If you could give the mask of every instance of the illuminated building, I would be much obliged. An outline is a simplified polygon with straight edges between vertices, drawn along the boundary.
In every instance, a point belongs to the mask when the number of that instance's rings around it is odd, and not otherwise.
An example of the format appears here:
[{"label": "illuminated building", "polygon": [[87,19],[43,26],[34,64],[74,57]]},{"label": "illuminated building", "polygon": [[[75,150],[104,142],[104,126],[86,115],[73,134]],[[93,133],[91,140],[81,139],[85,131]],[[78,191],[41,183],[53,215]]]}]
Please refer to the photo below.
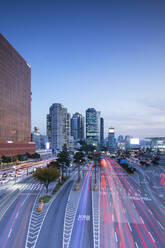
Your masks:
[{"label": "illuminated building", "polygon": [[97,147],[99,145],[100,141],[100,112],[96,111],[94,108],[90,108],[86,110],[86,140],[87,144],[93,145]]},{"label": "illuminated building", "polygon": [[130,141],[131,137],[128,135],[126,136],[125,137],[125,147],[126,149],[130,149],[131,146]]},{"label": "illuminated building", "polygon": [[18,52],[14,49],[6,39],[0,34],[0,156],[4,155],[9,156],[14,156],[19,154],[30,153],[35,153],[35,143],[31,142],[31,68]]},{"label": "illuminated building", "polygon": [[32,141],[35,142],[36,146],[37,151],[38,150],[42,149],[46,149],[49,150],[49,146],[48,137],[46,135],[42,135],[39,131],[39,128],[35,127],[34,126],[34,131],[32,133]]},{"label": "illuminated building", "polygon": [[41,148],[41,137],[40,139],[41,134],[39,132],[39,128],[35,127],[34,126],[34,130],[32,134],[32,141],[35,142],[36,146],[36,148],[37,150]]},{"label": "illuminated building", "polygon": [[73,114],[73,115],[71,119],[71,135],[73,136],[75,141],[77,142],[81,140],[84,140],[84,118],[81,114],[77,113]]},{"label": "illuminated building", "polygon": [[69,149],[70,135],[70,115],[65,107],[58,103],[53,103],[49,109],[49,113],[47,116],[47,131],[48,141],[50,142],[53,153],[57,153],[62,150],[63,145],[66,144],[68,147]]},{"label": "illuminated building", "polygon": [[150,145],[151,149],[156,150],[158,150],[164,152],[165,150],[165,137],[153,137],[149,138],[145,138],[148,139],[151,141]]},{"label": "illuminated building", "polygon": [[113,127],[111,127],[110,129],[109,127],[108,140],[108,150],[111,151],[115,150],[116,146],[115,137],[115,131]]},{"label": "illuminated building", "polygon": [[104,120],[101,116],[100,121],[100,146],[103,147],[104,147]]}]

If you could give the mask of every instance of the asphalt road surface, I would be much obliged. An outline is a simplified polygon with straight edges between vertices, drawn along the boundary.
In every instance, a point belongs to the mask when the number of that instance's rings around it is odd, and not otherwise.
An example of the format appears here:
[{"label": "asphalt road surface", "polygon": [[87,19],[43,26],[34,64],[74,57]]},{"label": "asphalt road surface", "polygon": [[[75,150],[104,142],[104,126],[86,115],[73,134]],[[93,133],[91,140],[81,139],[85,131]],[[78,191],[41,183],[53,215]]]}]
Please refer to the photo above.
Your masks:
[{"label": "asphalt road surface", "polygon": [[[13,190],[13,192],[8,195],[8,193],[6,189],[2,190],[3,197],[1,201],[1,211],[6,208],[6,212],[5,213],[2,217],[0,223],[0,247],[5,248],[20,248],[25,247],[25,243],[27,231],[28,226],[32,208],[36,197],[41,187],[40,183],[30,178],[29,179],[21,182],[12,186]],[[13,200],[13,202],[10,206],[11,195],[12,193]],[[5,205],[2,204],[5,202]]]},{"label": "asphalt road surface", "polygon": [[46,217],[41,230],[36,247],[37,248],[52,248],[57,247],[62,248],[63,238],[63,230],[64,220],[65,210],[69,194],[73,184],[73,181],[69,181],[64,187],[55,200],[51,206]]},{"label": "asphalt road surface", "polygon": [[101,247],[121,247],[125,248],[130,247],[130,248],[134,247],[138,248],[145,247],[145,248],[152,247],[165,248],[165,238],[164,234],[165,226],[165,217],[164,213],[160,207],[159,203],[152,198],[152,194],[148,194],[148,189],[143,190],[148,187],[147,184],[140,185],[133,180],[131,178],[116,162],[106,157],[102,162],[101,169]]}]

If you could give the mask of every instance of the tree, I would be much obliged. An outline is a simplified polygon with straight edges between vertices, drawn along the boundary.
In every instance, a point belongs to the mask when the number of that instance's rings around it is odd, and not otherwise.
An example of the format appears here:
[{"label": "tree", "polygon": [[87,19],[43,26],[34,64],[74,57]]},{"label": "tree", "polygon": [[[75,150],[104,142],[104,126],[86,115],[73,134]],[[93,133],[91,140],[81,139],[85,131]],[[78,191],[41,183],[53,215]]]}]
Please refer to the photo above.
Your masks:
[{"label": "tree", "polygon": [[94,152],[95,149],[96,151],[96,147],[92,145],[88,144],[84,141],[80,141],[82,142],[79,142],[81,146],[79,149],[79,151],[83,151],[88,155],[90,153]]},{"label": "tree", "polygon": [[61,166],[62,170],[62,180],[63,178],[63,171],[64,165],[68,167],[70,166],[70,159],[69,152],[68,152],[66,144],[64,144],[62,150],[57,156],[58,157],[56,161],[56,166],[60,168]]},{"label": "tree", "polygon": [[70,163],[70,159],[69,152],[68,152],[66,144],[64,144],[62,150],[57,156],[58,158],[57,159],[61,164],[62,162],[66,164],[65,165],[69,167]]},{"label": "tree", "polygon": [[36,153],[32,154],[30,154],[29,153],[28,158],[36,159],[39,159],[40,158],[40,154]]},{"label": "tree", "polygon": [[95,152],[92,154],[92,158],[94,161],[95,168],[94,166],[95,170],[95,185],[96,183],[96,171],[97,169],[96,168],[99,163],[100,166],[100,153],[98,152]]},{"label": "tree", "polygon": [[85,156],[83,152],[80,151],[74,154],[74,164],[75,162],[78,166],[78,183],[80,180],[80,165],[84,163],[85,161],[84,156]]},{"label": "tree", "polygon": [[51,161],[47,166],[48,167],[58,167],[57,161],[55,160]]},{"label": "tree", "polygon": [[19,161],[23,161],[24,159],[24,155],[20,154],[17,155]]},{"label": "tree", "polygon": [[7,158],[4,154],[1,158],[3,163],[7,163]]},{"label": "tree", "polygon": [[51,182],[52,182],[59,178],[60,176],[59,172],[57,168],[50,167],[48,168],[49,167],[46,167],[42,168],[37,168],[37,170],[33,173],[33,177],[37,179],[43,184],[44,184],[46,189],[46,194],[48,191],[48,187],[50,183]]},{"label": "tree", "polygon": [[17,162],[18,159],[17,156],[13,156],[12,158],[12,162]]},{"label": "tree", "polygon": [[108,151],[108,147],[104,146],[102,148],[101,146],[101,151]]},{"label": "tree", "polygon": [[4,154],[1,158],[3,163],[10,163],[12,160],[13,159],[9,156],[4,156]]}]

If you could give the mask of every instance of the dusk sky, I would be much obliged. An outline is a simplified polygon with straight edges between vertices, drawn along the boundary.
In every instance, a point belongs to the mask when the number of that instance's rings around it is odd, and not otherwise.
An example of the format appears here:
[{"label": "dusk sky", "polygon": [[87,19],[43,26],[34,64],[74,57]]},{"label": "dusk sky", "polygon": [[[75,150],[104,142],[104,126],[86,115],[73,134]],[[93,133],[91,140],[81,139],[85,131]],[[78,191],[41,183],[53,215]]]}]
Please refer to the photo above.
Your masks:
[{"label": "dusk sky", "polygon": [[107,135],[108,127],[114,126],[117,134],[145,137],[152,136],[165,136],[165,0],[133,0],[129,1],[121,0],[79,0],[69,1],[57,0],[53,1],[31,0],[27,1],[21,0],[0,0],[0,31],[32,67],[32,127],[38,126],[42,132],[46,132],[46,116],[52,103],[62,103],[70,113],[79,112],[85,115],[85,110],[89,107],[93,107],[100,111],[105,120],[105,132]]}]

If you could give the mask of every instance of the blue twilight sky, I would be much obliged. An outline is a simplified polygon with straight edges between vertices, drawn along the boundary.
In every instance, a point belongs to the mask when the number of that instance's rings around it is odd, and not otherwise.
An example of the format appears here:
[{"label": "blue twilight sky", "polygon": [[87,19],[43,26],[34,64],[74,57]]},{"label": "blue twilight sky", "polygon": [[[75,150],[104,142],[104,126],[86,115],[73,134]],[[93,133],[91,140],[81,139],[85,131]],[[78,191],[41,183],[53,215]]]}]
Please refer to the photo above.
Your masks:
[{"label": "blue twilight sky", "polygon": [[57,102],[62,103],[71,113],[78,112],[85,114],[85,110],[89,107],[94,107],[101,112],[105,120],[105,134],[110,126],[115,127],[117,134],[128,134],[141,137],[152,136],[165,136],[165,0],[159,0],[56,0],[52,1],[32,0],[27,1],[21,0],[0,0],[0,31],[27,61],[32,66],[32,126],[37,125],[44,133],[46,129],[46,115],[51,104]]}]

